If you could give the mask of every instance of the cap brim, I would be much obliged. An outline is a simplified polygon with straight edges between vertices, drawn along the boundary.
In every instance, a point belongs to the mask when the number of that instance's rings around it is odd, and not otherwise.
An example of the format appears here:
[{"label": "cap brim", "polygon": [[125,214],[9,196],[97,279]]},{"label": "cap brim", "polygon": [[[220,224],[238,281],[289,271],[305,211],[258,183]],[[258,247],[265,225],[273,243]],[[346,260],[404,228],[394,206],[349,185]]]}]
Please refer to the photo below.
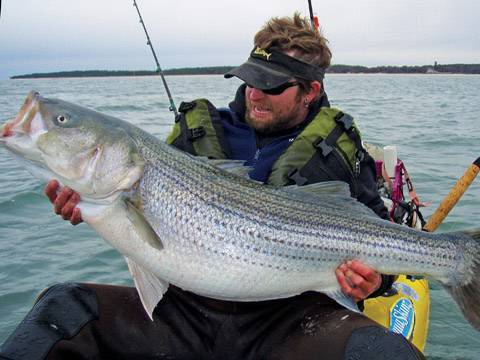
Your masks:
[{"label": "cap brim", "polygon": [[245,82],[249,86],[262,90],[272,89],[288,82],[292,79],[292,76],[272,69],[259,62],[254,61],[250,58],[248,61],[238,67],[231,70],[224,75],[225,78],[237,77]]}]

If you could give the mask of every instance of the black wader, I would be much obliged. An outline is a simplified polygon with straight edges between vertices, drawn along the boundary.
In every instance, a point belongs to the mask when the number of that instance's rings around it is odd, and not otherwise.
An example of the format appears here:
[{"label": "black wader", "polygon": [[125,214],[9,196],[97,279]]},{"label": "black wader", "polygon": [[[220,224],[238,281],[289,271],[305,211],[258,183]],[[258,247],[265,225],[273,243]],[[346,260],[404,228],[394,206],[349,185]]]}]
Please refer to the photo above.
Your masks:
[{"label": "black wader", "polygon": [[398,360],[423,359],[423,355],[410,343],[401,336],[389,332],[366,317],[343,308],[323,294],[310,292],[292,298],[258,302],[233,302],[216,300],[196,295],[171,286],[154,312],[154,322],[148,318],[134,288],[117,286],[86,284],[59,284],[45,291],[31,311],[4,344],[0,353],[1,359],[47,359],[88,360],[106,359],[127,360],[168,359],[195,360],[206,359],[231,360],[264,359],[327,360],[346,359],[357,360],[394,359]]}]

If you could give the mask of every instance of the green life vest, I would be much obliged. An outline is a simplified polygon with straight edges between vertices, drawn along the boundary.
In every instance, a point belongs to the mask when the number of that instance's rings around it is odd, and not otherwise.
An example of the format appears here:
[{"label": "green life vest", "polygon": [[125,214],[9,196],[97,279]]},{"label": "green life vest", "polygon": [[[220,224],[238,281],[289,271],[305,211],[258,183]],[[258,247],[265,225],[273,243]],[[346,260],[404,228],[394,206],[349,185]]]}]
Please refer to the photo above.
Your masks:
[{"label": "green life vest", "polygon": [[[342,112],[338,109],[323,107],[314,118],[279,157],[273,165],[267,183],[278,186],[283,186],[293,184],[301,185],[323,181],[334,180],[341,180],[349,183],[352,195],[356,196],[356,180],[358,176],[360,162],[364,153],[360,138],[360,134],[351,116]],[[167,140],[168,143],[193,154],[216,159],[222,159],[229,158],[230,151],[224,135],[220,115],[214,106],[206,99],[199,99],[188,103],[182,103],[179,108],[180,116]]]},{"label": "green life vest", "polygon": [[349,183],[354,183],[358,173],[359,161],[363,152],[359,132],[351,116],[342,112],[338,109],[323,107],[314,118],[296,138],[284,153],[275,162],[268,180],[268,184],[281,185],[286,185],[294,183],[301,185],[330,180],[343,180]]},{"label": "green life vest", "polygon": [[172,131],[167,138],[167,143],[173,145],[182,150],[190,153],[194,155],[205,156],[214,159],[224,159],[229,158],[230,151],[224,135],[223,128],[220,115],[217,109],[206,99],[198,99],[191,102],[182,102],[179,107],[179,116],[176,121]]}]

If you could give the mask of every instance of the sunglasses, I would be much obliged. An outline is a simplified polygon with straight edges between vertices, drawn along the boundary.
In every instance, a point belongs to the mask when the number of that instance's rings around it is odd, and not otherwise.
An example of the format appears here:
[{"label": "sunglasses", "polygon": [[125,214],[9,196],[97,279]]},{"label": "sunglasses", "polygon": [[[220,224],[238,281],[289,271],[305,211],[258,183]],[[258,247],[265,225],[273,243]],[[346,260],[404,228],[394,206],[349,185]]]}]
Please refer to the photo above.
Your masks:
[{"label": "sunglasses", "polygon": [[[288,82],[281,85],[277,87],[269,89],[262,90],[258,89],[261,91],[265,94],[270,95],[278,95],[282,94],[285,90],[291,87],[298,86],[299,84],[299,82],[295,81],[293,82]],[[252,88],[255,88],[252,86],[246,85]]]}]

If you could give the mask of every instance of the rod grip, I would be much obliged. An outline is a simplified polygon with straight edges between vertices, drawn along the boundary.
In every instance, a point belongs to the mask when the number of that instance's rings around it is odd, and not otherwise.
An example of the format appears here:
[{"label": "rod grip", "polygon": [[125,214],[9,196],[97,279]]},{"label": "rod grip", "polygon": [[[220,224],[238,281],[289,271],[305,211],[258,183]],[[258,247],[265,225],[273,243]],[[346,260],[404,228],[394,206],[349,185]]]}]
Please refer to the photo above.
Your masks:
[{"label": "rod grip", "polygon": [[439,206],[432,215],[423,229],[429,232],[435,231],[443,221],[459,200],[480,171],[480,157],[475,162],[471,164],[464,174],[457,182],[454,187],[450,190],[449,194],[443,199]]}]

